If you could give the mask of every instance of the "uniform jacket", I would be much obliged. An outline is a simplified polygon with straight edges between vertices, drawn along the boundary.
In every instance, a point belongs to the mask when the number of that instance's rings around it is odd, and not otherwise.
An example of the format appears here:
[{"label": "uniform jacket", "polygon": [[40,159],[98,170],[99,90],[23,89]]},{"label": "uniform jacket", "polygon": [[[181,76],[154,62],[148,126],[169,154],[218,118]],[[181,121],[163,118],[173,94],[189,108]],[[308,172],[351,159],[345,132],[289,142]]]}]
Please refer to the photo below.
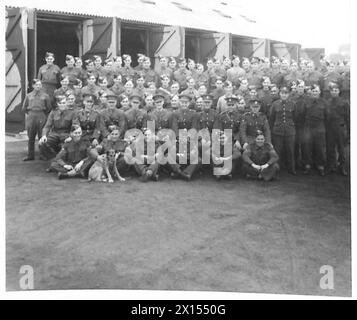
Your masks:
[{"label": "uniform jacket", "polygon": [[280,99],[273,103],[271,108],[270,115],[269,119],[273,134],[281,136],[291,136],[296,134],[295,127],[296,111],[296,107],[295,102],[291,101],[292,100],[283,101]]},{"label": "uniform jacket", "polygon": [[248,143],[250,139],[247,137],[255,137],[257,130],[259,130],[263,132],[267,142],[271,143],[271,134],[269,124],[267,118],[262,112],[254,113],[250,111],[251,112],[248,112],[243,115],[240,127],[240,135],[242,140],[242,144]]},{"label": "uniform jacket", "polygon": [[48,94],[41,90],[37,92],[33,91],[26,95],[22,106],[22,110],[24,113],[28,113],[30,111],[42,111],[46,113],[50,112],[50,111],[52,107],[50,98]]},{"label": "uniform jacket", "polygon": [[246,149],[243,153],[243,160],[250,165],[254,164],[258,165],[262,165],[267,164],[271,165],[275,163],[279,160],[279,158],[276,152],[270,143],[265,142],[261,147],[258,146],[255,141],[254,142],[248,145]]},{"label": "uniform jacket", "polygon": [[51,111],[48,117],[45,125],[42,132],[42,135],[47,136],[49,132],[62,133],[66,133],[69,135],[70,130],[75,113],[76,112],[72,109],[68,109],[63,111],[58,110],[60,109],[56,109]]}]

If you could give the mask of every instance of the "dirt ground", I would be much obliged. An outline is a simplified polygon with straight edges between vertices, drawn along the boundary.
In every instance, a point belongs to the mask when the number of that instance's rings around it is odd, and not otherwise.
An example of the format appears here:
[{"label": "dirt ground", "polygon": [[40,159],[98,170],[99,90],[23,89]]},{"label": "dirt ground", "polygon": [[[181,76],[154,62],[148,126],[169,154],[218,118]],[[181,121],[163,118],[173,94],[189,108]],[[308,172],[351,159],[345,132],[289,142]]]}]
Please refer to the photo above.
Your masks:
[{"label": "dirt ground", "polygon": [[[195,290],[351,296],[351,272],[350,179],[335,174],[324,178],[314,175],[293,177],[283,173],[279,182],[267,183],[238,179],[217,182],[207,175],[189,182],[172,180],[165,178],[158,182],[143,183],[135,179],[113,185],[92,183],[77,179],[59,181],[56,176],[45,172],[46,163],[38,160],[25,163],[21,160],[26,154],[26,142],[6,142],[6,250],[7,290],[19,290],[19,270],[22,265],[31,265],[34,269],[34,289],[85,289],[94,288]],[[334,290],[320,289],[320,268],[323,264],[334,267]]]}]

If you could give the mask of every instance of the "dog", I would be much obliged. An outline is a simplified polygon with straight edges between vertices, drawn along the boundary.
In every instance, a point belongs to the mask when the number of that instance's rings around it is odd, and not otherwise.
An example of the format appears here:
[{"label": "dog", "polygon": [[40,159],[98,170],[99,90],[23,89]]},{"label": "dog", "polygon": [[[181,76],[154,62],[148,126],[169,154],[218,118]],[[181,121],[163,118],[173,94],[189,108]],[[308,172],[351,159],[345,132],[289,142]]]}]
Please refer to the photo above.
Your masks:
[{"label": "dog", "polygon": [[98,157],[101,159],[97,159],[90,169],[88,175],[88,181],[105,182],[113,183],[115,178],[118,178],[119,181],[126,181],[119,173],[116,164],[117,159],[121,152],[115,152],[115,149],[111,149]]}]

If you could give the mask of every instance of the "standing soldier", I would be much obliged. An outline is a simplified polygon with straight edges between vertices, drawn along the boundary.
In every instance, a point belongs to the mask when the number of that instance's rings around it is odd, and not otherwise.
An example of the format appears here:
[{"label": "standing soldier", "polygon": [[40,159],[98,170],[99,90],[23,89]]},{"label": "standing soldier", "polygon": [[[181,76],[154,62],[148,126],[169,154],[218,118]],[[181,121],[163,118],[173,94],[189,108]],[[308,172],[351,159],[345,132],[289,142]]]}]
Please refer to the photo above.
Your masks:
[{"label": "standing soldier", "polygon": [[350,65],[348,61],[344,61],[345,65],[344,70],[342,74],[341,89],[341,97],[342,97],[347,100],[350,105]]},{"label": "standing soldier", "polygon": [[191,73],[191,77],[195,79],[196,81],[197,75],[196,64],[194,60],[192,59],[188,59],[187,67],[190,73]]},{"label": "standing soldier", "polygon": [[249,89],[249,84],[247,79],[246,78],[242,78],[241,77],[240,82],[238,89],[233,93],[237,96],[242,96],[247,101],[245,102],[249,102],[250,98]]},{"label": "standing soldier", "polygon": [[173,80],[173,75],[174,73],[177,69],[177,62],[175,58],[174,57],[170,57],[169,59],[168,66],[170,70],[172,73],[171,80]]},{"label": "standing soldier", "polygon": [[151,62],[149,57],[144,57],[141,71],[137,71],[137,76],[143,76],[144,80],[144,84],[147,85],[152,82],[156,84],[155,85],[156,87],[158,84],[158,76],[155,71],[151,69]]},{"label": "standing soldier", "polygon": [[229,81],[225,81],[223,85],[223,86],[225,93],[223,96],[219,97],[218,101],[217,102],[217,112],[220,113],[224,111],[226,109],[227,105],[227,98],[231,97],[233,94],[233,84]]},{"label": "standing soldier", "polygon": [[339,86],[341,85],[342,81],[341,75],[336,71],[335,64],[332,62],[327,61],[326,64],[327,68],[327,72],[323,75],[323,85],[322,90],[323,92],[322,97],[326,99],[330,98],[330,84],[333,83],[337,84]]},{"label": "standing soldier", "polygon": [[72,88],[74,84],[76,79],[80,78],[81,74],[81,73],[80,69],[79,69],[74,66],[75,62],[75,60],[73,56],[71,55],[66,55],[66,62],[67,66],[63,67],[60,72],[61,72],[61,75],[67,77],[69,81],[69,86]]},{"label": "standing soldier", "polygon": [[191,100],[196,99],[199,97],[199,93],[198,92],[195,88],[195,83],[196,85],[194,78],[190,76],[190,77],[187,78],[187,89],[184,90],[180,93],[184,95],[189,95],[191,98]]},{"label": "standing soldier", "polygon": [[265,139],[268,143],[271,143],[271,134],[269,124],[266,115],[260,112],[261,107],[261,103],[257,100],[253,100],[249,102],[250,111],[246,113],[242,116],[242,120],[240,126],[240,132],[241,142],[244,150],[251,143],[254,141],[257,130],[263,132]]},{"label": "standing soldier", "polygon": [[217,120],[215,125],[215,129],[223,130],[228,129],[232,130],[232,134],[233,144],[239,149],[241,149],[240,138],[240,127],[242,119],[242,115],[238,112],[237,107],[238,98],[235,96],[230,96],[232,97],[226,98],[227,106],[226,110],[217,115]]},{"label": "standing soldier", "polygon": [[296,132],[295,141],[295,163],[297,168],[302,168],[303,166],[302,155],[303,151],[304,131],[304,123],[305,111],[307,103],[309,98],[305,94],[305,84],[303,80],[297,80],[297,90],[296,94],[292,99],[296,105],[295,128]]},{"label": "standing soldier", "polygon": [[[173,72],[168,66],[168,59],[165,57],[160,55],[158,56],[159,62],[158,72],[157,73],[159,78],[160,78],[164,75],[166,76],[171,80],[173,76]],[[158,84],[162,85],[161,82]]]},{"label": "standing soldier", "polygon": [[143,64],[145,57],[145,55],[140,53],[138,53],[137,56],[138,57],[137,59],[138,65],[133,69],[137,72],[141,72],[143,68]]},{"label": "standing soldier", "polygon": [[173,75],[176,82],[177,81],[179,84],[180,88],[180,92],[181,92],[187,88],[187,78],[191,75],[190,71],[186,69],[186,61],[184,58],[180,58],[179,61],[179,69],[175,71]]},{"label": "standing soldier", "polygon": [[42,131],[42,136],[39,143],[40,154],[43,160],[47,160],[53,158],[60,151],[65,139],[69,137],[72,124],[72,121],[74,117],[75,111],[74,109],[68,109],[67,105],[66,96],[58,96],[56,99],[57,108],[53,109],[50,113],[48,117],[45,125]]},{"label": "standing soldier", "polygon": [[209,84],[209,77],[205,71],[204,73],[204,68],[203,64],[198,63],[196,67],[197,68],[196,79],[195,77],[196,85],[197,90],[199,86],[203,85],[207,88]]},{"label": "standing soldier", "polygon": [[268,118],[270,114],[270,109],[273,102],[273,100],[270,89],[271,87],[271,82],[269,77],[263,77],[262,83],[262,87],[259,91],[259,88],[257,92],[257,97],[260,102],[261,100],[262,106],[262,110],[261,110]]},{"label": "standing soldier", "polygon": [[296,175],[295,160],[295,140],[296,132],[295,128],[296,110],[296,106],[294,102],[289,99],[289,90],[286,86],[280,89],[280,99],[276,101],[272,104],[269,120],[273,135],[273,144],[279,156],[280,160],[285,159],[287,164],[288,172],[293,175]]},{"label": "standing soldier", "polygon": [[269,181],[277,179],[278,175],[279,169],[278,161],[279,159],[278,155],[271,144],[266,142],[264,135],[259,129],[256,134],[255,139],[252,143],[249,144],[243,153],[243,167],[242,169],[246,178],[256,178],[261,179],[265,181]]},{"label": "standing soldier", "polygon": [[326,103],[324,99],[320,97],[321,93],[320,87],[317,85],[313,85],[311,92],[312,96],[307,105],[305,110],[304,127],[304,137],[303,160],[305,167],[304,174],[309,174],[314,163],[317,167],[318,171],[321,176],[325,176],[326,150],[326,125],[328,112]]},{"label": "standing soldier", "polygon": [[41,90],[42,86],[41,80],[37,79],[33,79],[32,83],[33,91],[26,95],[25,99],[22,106],[22,111],[27,115],[25,120],[28,137],[28,155],[22,161],[30,161],[35,159],[35,140],[37,135],[39,139],[41,139],[43,126],[45,125],[46,120],[46,116],[51,110],[51,103],[50,98],[48,94]]},{"label": "standing soldier", "polygon": [[170,79],[168,75],[164,74],[163,73],[160,77],[160,81],[161,85],[157,90],[157,93],[163,95],[165,98],[165,107],[166,107],[170,104],[170,100],[172,96],[171,92],[170,91]]},{"label": "standing soldier", "polygon": [[206,129],[211,133],[214,127],[215,123],[217,119],[217,114],[216,110],[212,109],[213,100],[213,96],[208,94],[209,95],[206,95],[202,96],[203,100],[203,107],[202,111],[198,112],[197,117],[197,129],[198,131],[204,129]]},{"label": "standing soldier", "polygon": [[346,132],[349,137],[350,128],[349,105],[347,101],[340,97],[340,89],[337,83],[333,83],[330,87],[330,91],[331,97],[328,101],[328,113],[327,134],[327,173],[336,171],[336,148],[337,148],[340,171],[342,175],[347,176],[346,163],[346,154],[345,150]]},{"label": "standing soldier", "polygon": [[97,72],[98,73],[98,77],[102,76],[104,77],[106,73],[106,72],[103,66],[102,65],[102,57],[98,55],[94,55],[93,58],[94,64],[94,68]]},{"label": "standing soldier", "polygon": [[79,76],[78,80],[79,79],[83,82],[87,77],[87,76],[86,72],[87,73],[83,68],[83,62],[81,58],[77,57],[73,58],[75,59],[75,69],[76,67],[79,71]]},{"label": "standing soldier", "polygon": [[39,69],[38,74],[38,79],[41,80],[42,84],[42,89],[48,94],[50,98],[52,103],[54,102],[54,92],[59,84],[60,80],[60,68],[56,65],[54,63],[54,54],[49,52],[47,52],[45,56],[46,64],[41,66]]},{"label": "standing soldier", "polygon": [[132,67],[131,65],[132,61],[131,56],[127,54],[124,54],[122,57],[124,62],[124,66],[119,71],[123,78],[123,83],[125,84],[128,79],[134,79],[135,74],[136,72]]},{"label": "standing soldier", "polygon": [[83,85],[87,85],[88,83],[87,81],[90,76],[93,75],[95,79],[96,80],[99,76],[99,74],[97,70],[95,70],[94,63],[92,59],[89,59],[85,60],[85,69],[86,73],[85,73],[83,81]]},{"label": "standing soldier", "polygon": [[114,74],[113,79],[114,84],[113,85],[110,89],[117,97],[125,91],[124,86],[122,82],[122,76],[119,72],[118,74]]},{"label": "standing soldier", "polygon": [[260,88],[263,75],[260,70],[260,64],[259,66],[260,60],[260,59],[256,57],[253,57],[251,60],[251,65],[250,70],[247,74],[246,77],[248,81],[249,85],[255,86],[256,88]]},{"label": "standing soldier", "polygon": [[292,83],[294,82],[296,83],[298,79],[302,79],[302,76],[298,69],[298,65],[296,61],[293,60],[290,65],[290,69],[288,73],[284,76],[284,86],[291,87]]},{"label": "standing soldier", "polygon": [[116,75],[120,74],[120,70],[122,67],[122,57],[120,56],[114,56],[113,59],[113,64],[112,68],[114,75]]},{"label": "standing soldier", "polygon": [[305,86],[311,87],[315,85],[318,85],[321,89],[323,79],[321,73],[315,70],[314,62],[313,61],[309,61],[307,64],[307,68],[305,73],[303,79],[305,83]]},{"label": "standing soldier", "polygon": [[280,64],[280,59],[274,56],[270,59],[272,60],[271,66],[270,79],[273,84],[275,84],[279,87],[283,85],[284,77],[285,76],[281,73]]}]

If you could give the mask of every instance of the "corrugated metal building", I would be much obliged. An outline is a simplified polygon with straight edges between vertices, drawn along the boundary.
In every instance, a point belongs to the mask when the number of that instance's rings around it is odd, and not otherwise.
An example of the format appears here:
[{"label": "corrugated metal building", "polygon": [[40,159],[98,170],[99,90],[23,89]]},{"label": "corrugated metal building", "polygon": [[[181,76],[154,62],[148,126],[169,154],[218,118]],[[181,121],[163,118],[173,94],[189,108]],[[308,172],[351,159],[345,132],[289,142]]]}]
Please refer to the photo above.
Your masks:
[{"label": "corrugated metal building", "polygon": [[96,54],[106,57],[127,53],[133,55],[140,52],[148,56],[155,62],[158,55],[192,58],[196,61],[204,62],[207,57],[219,57],[237,54],[242,57],[263,56],[274,55],[291,59],[298,59],[300,52],[300,45],[270,39],[263,27],[245,12],[244,7],[239,5],[239,1],[207,0],[202,7],[201,2],[184,0],[173,1],[167,0],[121,0],[117,1],[103,0],[82,0],[50,2],[46,3],[38,0],[12,0],[6,8],[6,117],[7,131],[13,131],[13,122],[18,132],[19,126],[24,128],[24,116],[21,110],[21,103],[28,89],[29,80],[35,77],[39,66],[43,64],[45,51],[56,52],[56,62],[60,67],[64,66],[65,55],[70,53],[76,56],[89,56]]}]

